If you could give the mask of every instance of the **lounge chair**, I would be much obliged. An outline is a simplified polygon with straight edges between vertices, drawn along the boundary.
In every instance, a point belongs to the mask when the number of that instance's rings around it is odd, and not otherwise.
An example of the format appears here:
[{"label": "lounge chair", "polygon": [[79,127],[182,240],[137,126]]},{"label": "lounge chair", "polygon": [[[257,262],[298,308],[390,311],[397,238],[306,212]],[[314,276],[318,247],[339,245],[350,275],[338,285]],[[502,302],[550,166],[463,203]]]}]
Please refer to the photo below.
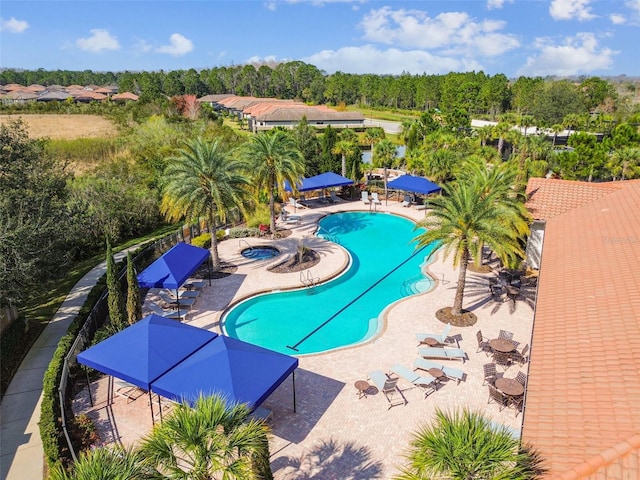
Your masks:
[{"label": "lounge chair", "polygon": [[401,364],[396,364],[391,367],[391,372],[402,378],[412,384],[423,389],[426,397],[432,392],[436,391],[436,383],[437,379],[429,374],[419,375],[414,371]]},{"label": "lounge chair", "polygon": [[416,358],[413,364],[414,368],[423,370],[427,371],[430,369],[435,368],[440,369],[447,378],[458,381],[457,382],[458,385],[464,377],[464,371],[456,368],[445,366],[440,363],[429,360],[422,358]]},{"label": "lounge chair", "polygon": [[290,206],[291,204],[294,208],[308,208],[307,206],[297,201],[294,197],[290,197],[289,202],[290,200]]},{"label": "lounge chair", "polygon": [[[373,371],[368,374],[368,378],[383,394],[387,400],[388,404],[388,408],[402,404],[406,404],[406,400],[402,396],[397,387],[398,378],[391,379],[381,371]],[[400,401],[394,399],[396,392],[401,397]]]},{"label": "lounge chair", "polygon": [[338,196],[337,198],[336,192],[332,190],[330,193],[330,195],[329,199],[331,203],[337,203],[341,201],[341,200]]},{"label": "lounge chair", "polygon": [[188,314],[188,310],[165,310],[157,304],[147,301],[149,302],[145,302],[145,306],[146,304],[154,314],[170,319],[181,320]]},{"label": "lounge chair", "polygon": [[449,335],[451,328],[451,324],[446,324],[443,330],[440,334],[428,333],[424,333],[416,334],[416,338],[419,343],[423,343],[428,338],[435,339],[438,343],[443,344],[445,343]]},{"label": "lounge chair", "polygon": [[417,349],[420,356],[429,358],[450,359],[461,359],[464,363],[467,357],[466,353],[460,348],[448,348],[426,347],[422,347]]},{"label": "lounge chair", "polygon": [[[183,290],[178,292],[178,297],[181,303],[186,299],[195,299],[199,297],[201,291],[195,290]],[[175,292],[165,288],[164,292],[171,297],[175,299]]]},{"label": "lounge chair", "polygon": [[120,396],[127,399],[127,403],[134,400],[141,396],[145,393],[141,388],[124,380],[120,379],[114,377],[114,391],[115,395]]},{"label": "lounge chair", "polygon": [[189,281],[183,285],[183,287],[189,290],[202,290],[207,284],[207,282],[202,280],[192,280],[194,281]]},{"label": "lounge chair", "polygon": [[361,193],[361,197],[364,204],[366,205],[370,205],[371,201],[370,202],[369,196],[367,191],[362,191]]},{"label": "lounge chair", "polygon": [[288,224],[299,224],[301,220],[302,217],[299,215],[290,215],[287,211],[283,209],[280,214],[279,220],[281,223]]},{"label": "lounge chair", "polygon": [[249,418],[266,423],[271,423],[273,416],[273,411],[267,408],[260,406],[254,410],[250,413]]},{"label": "lounge chair", "polygon": [[404,195],[404,198],[401,205],[403,206],[401,207],[410,207],[411,203],[412,203],[410,195]]},{"label": "lounge chair", "polygon": [[371,200],[373,204],[381,205],[382,203],[379,198],[377,192],[373,192],[371,195]]},{"label": "lounge chair", "polygon": [[176,299],[174,296],[168,295],[164,290],[158,291],[158,296],[168,305],[172,307],[178,307],[178,305],[181,307],[190,308],[193,306],[196,300],[195,298],[182,298]]}]

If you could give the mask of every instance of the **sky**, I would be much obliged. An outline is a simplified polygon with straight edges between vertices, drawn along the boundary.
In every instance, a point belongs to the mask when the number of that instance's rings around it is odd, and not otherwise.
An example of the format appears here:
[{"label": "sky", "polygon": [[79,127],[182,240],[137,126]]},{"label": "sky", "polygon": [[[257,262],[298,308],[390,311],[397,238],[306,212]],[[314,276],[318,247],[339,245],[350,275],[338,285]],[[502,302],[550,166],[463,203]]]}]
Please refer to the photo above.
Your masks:
[{"label": "sky", "polygon": [[504,74],[510,78],[525,76],[612,76],[617,75],[640,76],[640,0],[429,0],[415,1],[393,0],[215,0],[63,1],[3,0],[0,5],[0,68],[118,71],[148,71],[210,68],[237,65],[283,62],[298,60],[314,65],[326,73],[381,74],[445,74],[451,72],[482,71],[489,75]]}]

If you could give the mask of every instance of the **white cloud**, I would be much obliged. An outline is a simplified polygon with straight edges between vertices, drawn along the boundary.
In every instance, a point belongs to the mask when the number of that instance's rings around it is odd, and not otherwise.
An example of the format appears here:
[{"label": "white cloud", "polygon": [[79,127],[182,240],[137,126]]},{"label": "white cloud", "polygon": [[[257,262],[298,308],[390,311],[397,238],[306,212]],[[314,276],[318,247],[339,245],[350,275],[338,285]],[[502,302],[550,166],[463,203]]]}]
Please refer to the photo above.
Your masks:
[{"label": "white cloud", "polygon": [[495,9],[499,9],[503,8],[504,4],[507,3],[513,3],[514,0],[487,0],[487,9],[490,10]]},{"label": "white cloud", "polygon": [[29,25],[26,21],[22,20],[18,20],[12,17],[7,20],[0,18],[0,31],[2,32],[17,33],[21,33],[27,29]]},{"label": "white cloud", "polygon": [[394,48],[382,50],[370,45],[359,47],[344,47],[337,50],[324,50],[302,59],[304,62],[312,64],[329,73],[340,71],[358,74],[397,74],[404,71],[414,74],[443,74],[453,71],[478,71],[484,69],[476,60],[433,55],[425,51],[413,50],[405,51]]},{"label": "white cloud", "polygon": [[640,14],[640,0],[627,0],[626,5],[630,9],[635,11],[635,13]]},{"label": "white cloud", "polygon": [[153,50],[153,47],[150,43],[143,39],[137,39],[133,47],[134,51],[138,53],[147,53]]},{"label": "white cloud", "polygon": [[612,23],[616,25],[620,25],[626,23],[626,19],[623,15],[619,14],[610,14],[609,18]]},{"label": "white cloud", "polygon": [[193,45],[192,41],[180,34],[175,33],[170,36],[169,41],[169,45],[160,46],[156,50],[156,52],[161,53],[165,53],[174,56],[181,56],[187,54],[193,50]]},{"label": "white cloud", "polygon": [[516,75],[535,76],[555,75],[562,76],[584,74],[599,70],[608,69],[612,66],[613,56],[620,53],[607,48],[599,48],[597,38],[591,33],[578,33],[573,37],[567,37],[562,45],[555,45],[547,38],[536,39],[536,46],[541,53],[528,58],[526,65],[520,68]]},{"label": "white cloud", "polygon": [[596,17],[591,12],[590,4],[591,0],[552,0],[549,9],[550,15],[556,20],[566,20],[577,19],[581,21],[592,19]]},{"label": "white cloud", "polygon": [[363,19],[360,25],[364,32],[364,38],[372,42],[417,49],[450,49],[457,52],[471,52],[486,56],[498,55],[519,46],[519,41],[515,35],[499,33],[505,26],[505,22],[496,20],[487,20],[477,21],[464,12],[445,12],[430,18],[426,12],[415,10],[393,10],[389,7],[384,7],[377,10],[370,11]]},{"label": "white cloud", "polygon": [[120,46],[116,38],[112,36],[106,29],[93,29],[89,31],[93,34],[87,38],[80,38],[76,41],[76,45],[81,49],[85,51],[95,52],[99,52],[103,50],[116,50],[120,48]]}]

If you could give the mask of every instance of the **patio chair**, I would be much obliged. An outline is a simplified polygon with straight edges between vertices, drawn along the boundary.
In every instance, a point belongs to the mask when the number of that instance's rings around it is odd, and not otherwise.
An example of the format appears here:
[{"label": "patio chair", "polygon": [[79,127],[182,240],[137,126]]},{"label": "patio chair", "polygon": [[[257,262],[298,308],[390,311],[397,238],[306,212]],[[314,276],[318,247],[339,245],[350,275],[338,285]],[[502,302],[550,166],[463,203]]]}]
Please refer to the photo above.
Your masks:
[{"label": "patio chair", "polygon": [[291,206],[293,206],[295,210],[295,208],[308,208],[307,206],[302,203],[298,202],[294,197],[290,197],[289,201]]},{"label": "patio chair", "polygon": [[416,334],[416,338],[419,343],[423,343],[428,338],[432,338],[439,342],[437,343],[443,344],[445,343],[449,335],[451,328],[451,324],[446,324],[443,330],[440,334],[424,333]]},{"label": "patio chair", "polygon": [[181,321],[188,313],[188,310],[165,310],[154,302],[149,302],[144,302],[154,314],[167,318]]},{"label": "patio chair", "polygon": [[342,200],[335,194],[337,193],[333,190],[331,190],[329,199],[331,203],[338,203]]},{"label": "patio chair", "polygon": [[373,204],[379,205],[383,204],[382,203],[379,198],[377,192],[372,192],[371,196],[371,200]]},{"label": "patio chair", "polygon": [[483,369],[484,375],[483,385],[487,384],[488,385],[493,385],[497,377],[497,372],[495,363],[491,363],[483,365]]},{"label": "patio chair", "polygon": [[523,372],[521,371],[520,370],[516,376],[515,380],[519,383],[524,387],[526,387],[527,379],[527,375]]},{"label": "patio chair", "polygon": [[[397,387],[398,378],[391,379],[381,371],[374,371],[368,373],[368,378],[384,395],[388,403],[388,409],[394,406],[402,404],[406,404],[406,401]],[[401,403],[394,399],[396,392],[401,396]]]},{"label": "patio chair", "polygon": [[366,205],[370,205],[371,201],[370,201],[368,192],[366,191],[362,191],[361,193],[361,197],[364,204]]},{"label": "patio chair", "polygon": [[178,307],[176,306],[184,307],[188,309],[192,307],[197,299],[193,298],[181,298],[177,299],[173,296],[169,295],[164,291],[160,289],[157,294],[166,304],[172,307]]},{"label": "patio chair", "polygon": [[128,403],[135,400],[144,394],[145,392],[137,386],[128,382],[124,380],[120,379],[114,377],[114,394],[121,397],[126,398],[126,402]]},{"label": "patio chair", "polygon": [[404,198],[401,205],[403,206],[401,207],[410,207],[411,203],[411,196],[409,195],[404,195]]},{"label": "patio chair", "polygon": [[424,390],[425,398],[432,392],[436,391],[436,378],[428,374],[421,376],[405,366],[400,364],[396,364],[391,367],[391,372],[415,386]]},{"label": "patio chair", "polygon": [[521,365],[524,365],[528,360],[528,358],[529,344],[526,344],[522,349],[521,351],[515,350],[517,351],[512,352],[511,356],[513,361],[517,362]]},{"label": "patio chair", "polygon": [[512,341],[513,339],[513,333],[508,331],[502,330],[500,330],[499,333],[498,338],[500,338],[510,340]]},{"label": "patio chair", "polygon": [[467,357],[466,353],[460,348],[448,348],[426,347],[422,347],[417,349],[420,356],[429,358],[450,359],[461,359],[464,363]]},{"label": "patio chair", "polygon": [[508,397],[498,390],[492,385],[488,385],[489,393],[488,403],[493,402],[499,404],[499,411],[501,411],[509,405],[509,401]]},{"label": "patio chair", "polygon": [[488,341],[483,337],[481,330],[478,330],[476,334],[478,346],[476,353],[483,352],[488,356],[492,351]]},{"label": "patio chair", "polygon": [[508,398],[508,402],[509,402],[508,406],[514,408],[516,418],[518,415],[518,413],[522,412],[524,401],[524,395],[519,395],[521,396],[511,396]]},{"label": "patio chair", "polygon": [[509,368],[512,364],[511,358],[511,354],[509,353],[499,352],[495,351],[493,355],[494,364],[502,366],[505,370]]},{"label": "patio chair", "polygon": [[281,223],[288,224],[299,224],[301,220],[302,217],[299,215],[291,215],[284,209],[282,209],[280,213],[279,220]]},{"label": "patio chair", "polygon": [[202,290],[207,284],[207,282],[202,280],[194,280],[186,282],[183,286],[183,287],[189,290]]}]

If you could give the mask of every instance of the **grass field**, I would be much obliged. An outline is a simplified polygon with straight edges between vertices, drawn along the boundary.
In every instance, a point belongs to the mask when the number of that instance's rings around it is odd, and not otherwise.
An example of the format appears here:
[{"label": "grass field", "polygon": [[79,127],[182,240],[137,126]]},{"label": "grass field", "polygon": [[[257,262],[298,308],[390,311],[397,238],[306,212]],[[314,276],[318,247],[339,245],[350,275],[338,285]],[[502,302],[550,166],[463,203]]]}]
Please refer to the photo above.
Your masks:
[{"label": "grass field", "polygon": [[106,137],[117,135],[117,128],[111,121],[99,116],[92,115],[44,114],[32,114],[27,115],[0,115],[0,125],[19,118],[23,120],[27,126],[29,134],[31,138],[44,138],[73,140],[78,138],[97,137]]}]

